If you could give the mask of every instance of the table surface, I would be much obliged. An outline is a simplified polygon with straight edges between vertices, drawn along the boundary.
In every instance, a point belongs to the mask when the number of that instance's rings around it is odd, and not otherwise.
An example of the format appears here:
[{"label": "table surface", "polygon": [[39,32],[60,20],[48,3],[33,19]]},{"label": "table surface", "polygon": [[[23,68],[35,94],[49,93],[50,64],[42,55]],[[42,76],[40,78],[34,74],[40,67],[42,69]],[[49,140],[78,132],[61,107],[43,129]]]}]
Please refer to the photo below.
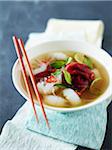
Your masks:
[{"label": "table surface", "polygon": [[[83,2],[73,1],[69,2],[67,1],[63,2],[59,1],[55,2],[51,1],[43,2],[33,1],[35,2],[0,2],[0,128],[2,128],[4,124],[7,120],[12,118],[17,111],[22,105],[25,101],[15,89],[12,83],[11,74],[12,67],[17,57],[13,46],[12,39],[11,39],[14,34],[15,34],[20,37],[21,36],[25,42],[28,38],[29,33],[34,32],[41,32],[45,30],[46,24],[48,19],[51,18],[74,19],[79,19],[83,20],[84,19],[93,20],[100,19],[104,21],[105,25],[105,31],[104,36],[103,47],[106,51],[112,55],[112,2]],[[108,120],[107,129],[104,142],[102,148],[102,150],[111,150],[112,148],[112,102],[108,108]],[[87,150],[86,148],[79,147],[78,149],[82,150],[86,149]]]}]

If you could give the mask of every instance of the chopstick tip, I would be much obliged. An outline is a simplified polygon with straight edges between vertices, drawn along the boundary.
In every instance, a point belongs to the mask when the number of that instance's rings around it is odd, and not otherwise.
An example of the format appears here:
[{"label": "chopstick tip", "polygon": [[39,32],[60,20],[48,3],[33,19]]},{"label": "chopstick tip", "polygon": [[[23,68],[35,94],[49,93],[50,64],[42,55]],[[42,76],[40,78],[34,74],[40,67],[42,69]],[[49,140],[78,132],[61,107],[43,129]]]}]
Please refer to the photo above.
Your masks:
[{"label": "chopstick tip", "polygon": [[18,42],[21,43],[19,42],[23,42],[22,38],[18,38]]},{"label": "chopstick tip", "polygon": [[49,123],[47,124],[49,131],[51,129]]},{"label": "chopstick tip", "polygon": [[14,34],[12,37],[13,40],[17,38],[16,37]]},{"label": "chopstick tip", "polygon": [[46,124],[48,128],[49,129],[50,129],[50,125],[48,119],[46,117]]},{"label": "chopstick tip", "polygon": [[11,37],[13,38],[12,39],[14,43],[18,43],[17,38],[15,35]]}]

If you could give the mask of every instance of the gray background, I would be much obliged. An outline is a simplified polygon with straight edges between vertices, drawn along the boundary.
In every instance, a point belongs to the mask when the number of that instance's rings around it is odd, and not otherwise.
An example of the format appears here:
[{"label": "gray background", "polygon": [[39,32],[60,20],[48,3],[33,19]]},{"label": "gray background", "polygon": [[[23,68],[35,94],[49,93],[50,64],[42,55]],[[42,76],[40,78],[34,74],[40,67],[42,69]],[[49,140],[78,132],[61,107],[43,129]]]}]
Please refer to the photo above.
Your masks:
[{"label": "gray background", "polygon": [[[12,118],[16,112],[21,106],[25,101],[17,92],[14,87],[12,83],[11,74],[11,70],[14,63],[17,57],[16,56],[11,37],[15,34],[18,36],[20,36],[26,41],[30,32],[40,32],[45,30],[46,24],[48,19],[52,17],[56,18],[77,19],[101,19],[104,21],[105,25],[105,29],[103,47],[106,51],[112,55],[112,2],[83,2],[79,1],[79,2],[75,1],[61,2],[43,1],[45,2],[0,2],[0,128],[3,128],[2,127],[7,120]],[[112,148],[112,103],[108,108],[108,121],[106,134],[104,142],[102,148],[104,150],[111,150]],[[84,150],[85,149],[80,147],[79,149],[80,149]]]}]

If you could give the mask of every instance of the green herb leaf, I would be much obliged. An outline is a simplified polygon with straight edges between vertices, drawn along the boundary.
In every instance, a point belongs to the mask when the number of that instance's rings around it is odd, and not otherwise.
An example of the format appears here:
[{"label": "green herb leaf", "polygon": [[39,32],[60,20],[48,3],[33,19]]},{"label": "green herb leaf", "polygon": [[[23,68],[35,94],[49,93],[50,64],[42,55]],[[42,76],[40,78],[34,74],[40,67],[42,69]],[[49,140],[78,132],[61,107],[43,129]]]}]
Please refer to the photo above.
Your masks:
[{"label": "green herb leaf", "polygon": [[71,83],[72,81],[71,76],[69,72],[65,70],[63,70],[64,75],[65,79],[68,84],[73,84]]},{"label": "green herb leaf", "polygon": [[66,61],[66,65],[70,63],[72,63],[70,62],[74,59],[72,57],[68,57]]},{"label": "green herb leaf", "polygon": [[84,59],[83,63],[84,62],[90,69],[93,69],[93,65],[91,59],[89,57],[85,56]]},{"label": "green herb leaf", "polygon": [[51,64],[50,65],[55,68],[58,69],[59,69],[65,65],[65,61],[63,60],[57,60]]},{"label": "green herb leaf", "polygon": [[66,88],[67,86],[63,84],[58,84],[58,83],[53,86],[56,86],[60,88]]},{"label": "green herb leaf", "polygon": [[62,71],[61,70],[57,70],[53,73],[51,74],[55,76],[62,74],[61,73]]}]

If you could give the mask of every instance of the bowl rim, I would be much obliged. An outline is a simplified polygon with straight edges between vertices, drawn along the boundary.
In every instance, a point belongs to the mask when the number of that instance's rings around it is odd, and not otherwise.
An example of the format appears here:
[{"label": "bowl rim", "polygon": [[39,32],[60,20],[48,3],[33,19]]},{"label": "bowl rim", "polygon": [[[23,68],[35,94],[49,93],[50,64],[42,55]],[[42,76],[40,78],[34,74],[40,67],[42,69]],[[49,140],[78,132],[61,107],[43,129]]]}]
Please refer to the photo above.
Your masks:
[{"label": "bowl rim", "polygon": [[[57,107],[51,106],[44,104],[45,109],[56,111],[61,112],[70,112],[82,110],[89,108],[98,104],[108,99],[108,101],[110,101],[112,97],[112,93],[106,97],[103,98],[102,96],[103,96],[106,91],[108,90],[109,86],[108,87],[104,93],[100,96],[97,98],[97,100],[91,102],[81,106],[76,107],[68,108]],[[15,75],[18,63],[19,63],[18,59],[17,59],[14,64],[12,68],[12,80],[14,85],[16,89],[22,96],[24,98],[29,101],[31,100],[24,94],[25,93],[21,91],[20,87],[19,87],[15,77]],[[95,48],[97,48],[97,46],[95,46],[86,42],[69,40],[61,40],[57,41],[58,40],[54,41],[44,42],[40,44],[38,44],[35,46],[29,49],[33,49],[37,47],[38,46],[40,46],[44,44],[47,44],[55,42],[78,42],[84,45],[86,45],[86,44]],[[112,60],[111,56],[112,55],[110,55],[104,50],[103,49],[98,47],[98,49],[99,49],[105,53],[106,54],[108,54],[108,55]],[[35,103],[39,108],[39,106],[38,102],[35,102]],[[102,101],[101,99],[102,98]]]}]

